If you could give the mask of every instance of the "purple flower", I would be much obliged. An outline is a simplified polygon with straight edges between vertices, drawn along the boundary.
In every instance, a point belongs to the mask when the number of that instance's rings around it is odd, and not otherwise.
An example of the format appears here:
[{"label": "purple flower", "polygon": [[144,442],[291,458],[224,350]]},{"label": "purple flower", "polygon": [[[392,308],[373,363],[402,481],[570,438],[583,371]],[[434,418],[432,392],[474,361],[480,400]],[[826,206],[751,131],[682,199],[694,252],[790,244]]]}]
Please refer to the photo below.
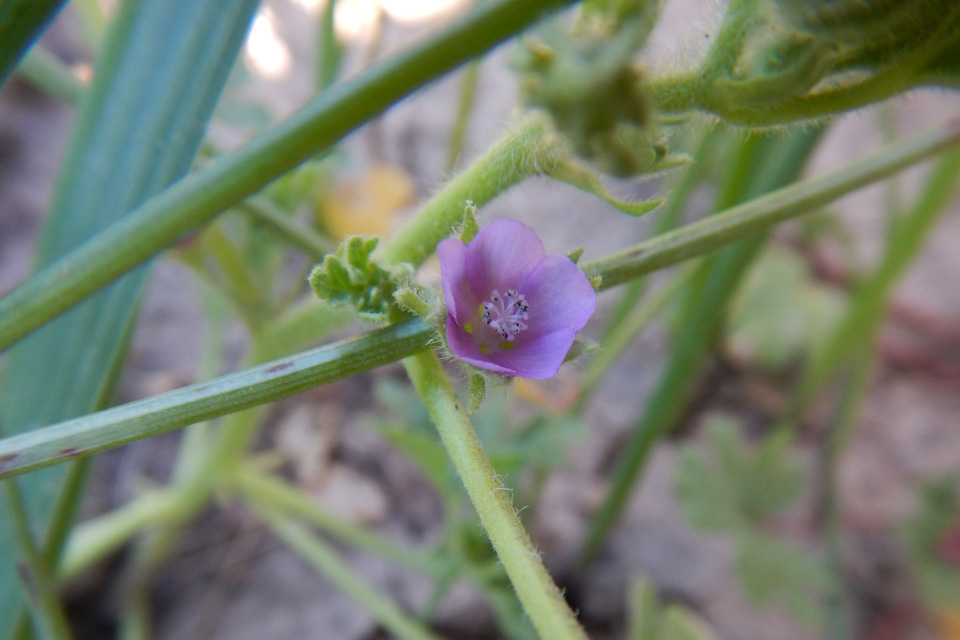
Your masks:
[{"label": "purple flower", "polygon": [[508,376],[543,379],[556,375],[579,330],[586,324],[596,307],[596,293],[587,278],[568,257],[557,255],[546,255],[542,243],[532,229],[515,220],[501,219],[484,226],[468,245],[456,239],[443,240],[438,246],[443,293],[448,312],[446,324],[448,346],[456,356],[475,366]]}]

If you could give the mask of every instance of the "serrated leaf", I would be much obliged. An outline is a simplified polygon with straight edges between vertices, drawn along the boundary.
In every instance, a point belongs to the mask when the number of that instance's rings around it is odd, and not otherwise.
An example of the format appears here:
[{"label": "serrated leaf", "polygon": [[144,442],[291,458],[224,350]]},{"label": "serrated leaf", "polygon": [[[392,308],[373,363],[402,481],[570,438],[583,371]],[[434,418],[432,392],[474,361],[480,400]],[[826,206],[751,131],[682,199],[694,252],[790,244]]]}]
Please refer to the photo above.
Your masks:
[{"label": "serrated leaf", "polygon": [[738,581],[745,594],[757,607],[766,608],[778,603],[787,606],[796,619],[812,629],[819,629],[823,624],[820,601],[824,593],[834,586],[835,578],[826,565],[822,557],[815,553],[791,543],[759,533],[751,533],[741,537],[739,541],[735,569]]},{"label": "serrated leaf", "polygon": [[792,435],[787,431],[773,432],[751,453],[749,444],[742,436],[737,422],[723,416],[716,416],[709,420],[707,432],[713,449],[713,457],[688,446],[681,451],[675,487],[689,521],[695,527],[704,529],[735,532],[745,525],[757,526],[790,505],[798,496],[804,484],[805,474],[791,456]]},{"label": "serrated leaf", "polygon": [[766,369],[780,369],[822,344],[841,317],[845,304],[842,295],[815,283],[803,258],[788,250],[771,247],[763,252],[745,279],[744,285],[735,298],[727,327],[729,347],[740,357],[747,359]]},{"label": "serrated leaf", "polygon": [[[251,0],[225,4],[212,0],[169,0],[164,2],[124,1],[99,59],[91,87],[82,104],[61,169],[37,253],[37,266],[50,264],[188,172],[200,144],[206,123],[225,83],[258,2]],[[148,270],[144,267],[121,278],[114,285],[25,338],[9,352],[0,391],[0,423],[8,436],[87,413],[108,403]],[[60,466],[32,473],[19,480],[35,525],[45,529],[67,468]],[[12,568],[18,554],[4,527],[0,530],[0,637],[8,637],[20,601],[19,590]]]}]

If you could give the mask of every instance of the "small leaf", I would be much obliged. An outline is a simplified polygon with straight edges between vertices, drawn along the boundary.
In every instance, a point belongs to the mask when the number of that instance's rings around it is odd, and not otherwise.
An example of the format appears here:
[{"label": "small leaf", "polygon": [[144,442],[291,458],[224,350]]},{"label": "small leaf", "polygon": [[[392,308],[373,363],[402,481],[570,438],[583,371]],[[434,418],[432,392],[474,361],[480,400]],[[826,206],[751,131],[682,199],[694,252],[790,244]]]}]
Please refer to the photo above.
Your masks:
[{"label": "small leaf", "polygon": [[467,244],[474,238],[479,231],[479,227],[476,216],[478,211],[476,206],[473,201],[468,199],[465,203],[463,220],[460,232],[460,240]]},{"label": "small leaf", "polygon": [[471,373],[469,383],[469,399],[467,413],[471,415],[477,411],[484,400],[486,391],[485,379],[480,373]]},{"label": "small leaf", "polygon": [[417,289],[409,287],[402,287],[394,293],[394,300],[401,308],[413,314],[423,318],[427,318],[431,316],[432,312],[429,304],[421,295]]},{"label": "small leaf", "polygon": [[705,455],[690,446],[686,446],[680,451],[674,487],[688,521],[696,529],[711,531],[732,532],[742,528],[743,520],[736,507],[736,492],[728,477],[719,474],[715,464],[708,461]]},{"label": "small leaf", "polygon": [[639,217],[656,209],[663,203],[664,199],[636,202],[627,202],[616,198],[611,195],[601,180],[587,169],[575,163],[568,161],[559,164],[549,171],[549,175],[576,188],[601,198],[615,207],[622,212],[635,217]]},{"label": "small leaf", "polygon": [[578,264],[578,263],[584,252],[584,247],[578,247],[566,255],[574,264]]}]

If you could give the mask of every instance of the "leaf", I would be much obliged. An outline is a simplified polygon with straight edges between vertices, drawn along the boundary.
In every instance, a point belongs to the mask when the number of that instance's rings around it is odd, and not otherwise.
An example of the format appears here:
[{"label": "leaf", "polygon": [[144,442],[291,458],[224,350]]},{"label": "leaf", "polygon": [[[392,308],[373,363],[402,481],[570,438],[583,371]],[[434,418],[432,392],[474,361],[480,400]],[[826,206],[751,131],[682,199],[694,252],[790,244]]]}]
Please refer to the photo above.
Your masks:
[{"label": "leaf", "polygon": [[[249,0],[224,5],[214,0],[172,0],[164,2],[125,1],[106,41],[89,93],[85,97],[63,162],[37,252],[37,266],[47,266],[185,174],[191,166],[203,136],[203,123],[207,122],[242,43],[257,3]],[[87,413],[108,403],[147,274],[144,268],[126,275],[109,288],[20,342],[9,352],[0,391],[0,425],[8,436]],[[20,481],[34,526],[47,528],[67,468],[61,466],[30,474]],[[5,528],[0,535],[0,637],[8,637],[20,599],[13,567],[17,554]]]},{"label": "leaf", "polygon": [[652,583],[648,580],[641,578],[634,583],[631,589],[628,610],[629,640],[714,640],[716,636],[706,622],[694,612],[680,605],[672,604],[663,607]]},{"label": "leaf", "polygon": [[784,604],[798,620],[813,629],[818,629],[823,625],[820,600],[823,594],[833,587],[834,577],[826,565],[822,557],[813,552],[788,542],[758,533],[752,533],[740,537],[735,567],[738,581],[745,594],[758,607],[767,608],[775,604]]},{"label": "leaf", "polygon": [[841,317],[845,304],[841,294],[815,283],[805,262],[792,251],[771,247],[763,252],[745,279],[744,285],[736,296],[727,326],[729,348],[738,356],[766,369],[780,369],[822,344]]},{"label": "leaf", "polygon": [[707,423],[708,434],[715,453],[714,458],[688,445],[681,450],[675,483],[676,490],[689,522],[697,528],[706,530],[736,532],[747,526],[758,526],[790,505],[798,497],[805,480],[805,473],[791,458],[792,435],[787,431],[772,432],[753,452],[740,434],[739,424],[725,416],[715,416]]},{"label": "leaf", "polygon": [[549,175],[555,179],[566,183],[578,189],[599,197],[615,207],[622,212],[635,217],[639,217],[656,209],[663,203],[663,199],[635,202],[629,202],[618,199],[611,195],[601,180],[587,169],[570,161],[566,161],[559,164],[549,171]]},{"label": "leaf", "polygon": [[723,477],[706,456],[690,447],[684,447],[679,454],[674,486],[687,520],[696,529],[721,532],[735,531],[743,525],[743,521],[736,508],[735,490],[727,478]]}]

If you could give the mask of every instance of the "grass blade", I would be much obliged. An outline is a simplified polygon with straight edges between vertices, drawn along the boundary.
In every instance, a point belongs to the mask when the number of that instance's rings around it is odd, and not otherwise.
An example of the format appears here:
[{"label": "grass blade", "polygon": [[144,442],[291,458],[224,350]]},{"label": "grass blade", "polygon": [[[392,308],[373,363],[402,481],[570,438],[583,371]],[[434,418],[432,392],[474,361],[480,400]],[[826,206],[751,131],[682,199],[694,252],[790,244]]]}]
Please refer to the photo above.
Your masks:
[{"label": "grass blade", "polygon": [[[188,172],[202,140],[204,129],[242,43],[257,3],[253,0],[231,3],[229,10],[214,0],[171,0],[163,3],[129,0],[124,3],[106,41],[92,85],[82,101],[37,250],[37,265],[52,263]],[[25,340],[9,353],[0,387],[0,423],[6,435],[29,432],[39,426],[90,412],[108,401],[129,335],[147,272],[142,268]],[[37,526],[44,529],[53,513],[66,469],[60,468],[29,476],[21,484],[28,515]],[[0,533],[0,637],[7,637],[20,597],[12,573],[12,540]]]}]

